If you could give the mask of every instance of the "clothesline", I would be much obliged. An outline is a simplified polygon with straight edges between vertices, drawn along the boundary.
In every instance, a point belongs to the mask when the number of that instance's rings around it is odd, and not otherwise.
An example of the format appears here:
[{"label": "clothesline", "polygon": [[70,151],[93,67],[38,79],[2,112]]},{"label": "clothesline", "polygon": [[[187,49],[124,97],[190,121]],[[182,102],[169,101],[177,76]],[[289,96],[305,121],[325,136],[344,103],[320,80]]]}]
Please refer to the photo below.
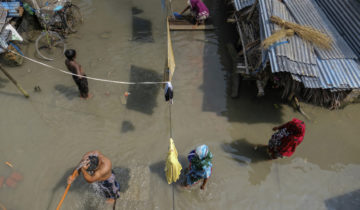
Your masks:
[{"label": "clothesline", "polygon": [[[135,85],[139,84],[141,85],[158,84],[164,84],[168,83],[168,81],[158,82],[130,82],[122,81],[110,80],[92,77],[86,76],[82,76],[80,77],[86,78],[90,80],[99,81],[103,82],[119,84],[130,85]],[[75,76],[80,76],[76,74],[75,74],[59,68],[46,64],[36,60],[20,54],[20,53],[7,49],[8,51],[13,53],[24,58],[28,60],[46,67],[50,69],[56,70],[62,73]]]}]

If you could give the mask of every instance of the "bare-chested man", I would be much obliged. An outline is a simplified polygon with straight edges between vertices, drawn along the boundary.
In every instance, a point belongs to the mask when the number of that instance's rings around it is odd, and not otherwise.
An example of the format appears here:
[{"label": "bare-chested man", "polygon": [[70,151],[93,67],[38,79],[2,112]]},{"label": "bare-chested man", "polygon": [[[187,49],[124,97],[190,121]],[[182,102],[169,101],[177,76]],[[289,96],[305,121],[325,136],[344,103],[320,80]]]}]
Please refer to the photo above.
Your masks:
[{"label": "bare-chested man", "polygon": [[101,190],[106,198],[108,202],[112,203],[119,197],[119,193],[120,187],[117,181],[116,181],[114,173],[112,171],[112,165],[110,160],[98,151],[90,151],[84,155],[80,162],[79,167],[75,171],[75,176],[69,176],[67,181],[69,185],[74,181],[79,174],[82,173],[85,180],[89,183],[95,183]]},{"label": "bare-chested man", "polygon": [[80,97],[86,99],[91,97],[90,93],[89,95],[88,82],[86,78],[81,76],[86,76],[80,64],[79,64],[75,61],[76,57],[76,51],[72,49],[69,49],[65,51],[65,55],[67,59],[66,58],[65,63],[68,69],[71,73],[75,74],[77,75],[72,75],[73,78],[80,92]]}]

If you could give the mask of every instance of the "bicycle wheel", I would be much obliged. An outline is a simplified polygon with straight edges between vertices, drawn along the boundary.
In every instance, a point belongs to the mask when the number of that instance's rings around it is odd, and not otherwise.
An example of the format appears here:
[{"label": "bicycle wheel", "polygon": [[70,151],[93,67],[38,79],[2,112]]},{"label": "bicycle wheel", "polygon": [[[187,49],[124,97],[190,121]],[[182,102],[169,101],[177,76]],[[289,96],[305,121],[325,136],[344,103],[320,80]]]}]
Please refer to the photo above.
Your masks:
[{"label": "bicycle wheel", "polygon": [[65,22],[69,30],[73,33],[77,32],[77,31],[79,27],[83,22],[83,18],[81,13],[79,7],[73,4],[71,6],[66,8],[65,11]]},{"label": "bicycle wheel", "polygon": [[66,45],[64,39],[57,33],[53,31],[43,31],[37,39],[35,43],[36,51],[39,56],[43,59],[50,61],[63,56],[64,53],[66,49]]}]

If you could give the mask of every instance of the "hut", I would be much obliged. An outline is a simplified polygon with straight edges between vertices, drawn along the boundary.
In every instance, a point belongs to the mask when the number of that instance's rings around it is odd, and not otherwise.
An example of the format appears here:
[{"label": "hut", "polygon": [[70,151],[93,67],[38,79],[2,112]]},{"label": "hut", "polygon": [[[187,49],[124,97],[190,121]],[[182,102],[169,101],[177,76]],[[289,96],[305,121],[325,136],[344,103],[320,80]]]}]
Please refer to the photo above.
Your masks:
[{"label": "hut", "polygon": [[[259,97],[264,94],[264,88],[269,81],[281,87],[283,91],[282,97],[291,100],[300,100],[334,109],[351,102],[358,101],[360,93],[360,29],[360,2],[356,0],[346,0],[342,1],[326,0],[233,0],[232,3],[235,11],[229,19],[235,23],[239,38],[239,46],[235,47],[237,53],[234,59],[233,84],[237,84],[237,77],[255,79],[257,84]],[[331,38],[332,42],[330,49],[325,49],[305,40],[296,34],[279,39],[267,49],[262,48],[260,43],[282,28],[269,19],[273,16],[279,16],[282,20],[314,28]],[[233,97],[237,94],[237,87],[233,85]]]}]

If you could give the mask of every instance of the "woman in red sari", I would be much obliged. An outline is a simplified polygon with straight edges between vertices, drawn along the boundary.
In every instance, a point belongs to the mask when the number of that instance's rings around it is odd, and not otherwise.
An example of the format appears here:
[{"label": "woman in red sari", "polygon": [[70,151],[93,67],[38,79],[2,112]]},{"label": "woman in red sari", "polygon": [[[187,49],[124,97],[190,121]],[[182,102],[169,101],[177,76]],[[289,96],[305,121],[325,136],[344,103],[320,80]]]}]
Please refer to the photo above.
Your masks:
[{"label": "woman in red sari", "polygon": [[268,151],[272,159],[280,158],[285,157],[283,156],[290,157],[294,153],[296,148],[303,140],[305,133],[305,123],[302,121],[296,118],[295,118],[290,121],[280,126],[272,128],[274,129],[273,130],[278,132],[274,133],[269,141],[268,147]]}]

